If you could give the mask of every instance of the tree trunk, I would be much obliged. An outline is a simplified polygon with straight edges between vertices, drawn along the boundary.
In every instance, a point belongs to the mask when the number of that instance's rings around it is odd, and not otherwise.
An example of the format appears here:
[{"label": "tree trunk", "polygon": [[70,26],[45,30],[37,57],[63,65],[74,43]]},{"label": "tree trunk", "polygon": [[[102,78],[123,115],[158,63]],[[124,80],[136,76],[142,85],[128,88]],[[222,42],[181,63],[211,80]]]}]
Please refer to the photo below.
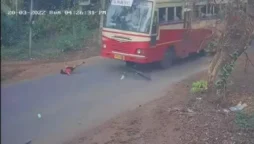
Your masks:
[{"label": "tree trunk", "polygon": [[29,30],[29,58],[33,57],[32,56],[32,24],[33,24],[32,20],[33,16],[32,17],[33,4],[33,0],[31,0],[30,9],[30,16],[29,21],[30,25]]},{"label": "tree trunk", "polygon": [[[214,90],[215,87],[217,91],[220,90],[224,89],[226,86],[226,81],[230,74],[231,74],[232,70],[230,67],[233,66],[238,57],[244,52],[249,44],[254,31],[254,21],[253,17],[250,17],[250,15],[246,15],[243,11],[240,11],[232,6],[228,9],[226,20],[225,18],[226,26],[226,28],[223,35],[221,36],[217,46],[218,46],[216,55],[214,57],[209,67],[208,72],[208,85],[210,90]],[[254,7],[248,7],[248,12],[252,11]]]},{"label": "tree trunk", "polygon": [[[100,16],[100,23],[99,32],[99,36],[98,43],[100,47],[101,45],[101,43],[102,39],[101,41],[102,37],[102,30],[103,26],[104,16],[102,13]],[[101,11],[104,11],[105,10],[105,6],[106,0],[100,0],[100,7]]]}]

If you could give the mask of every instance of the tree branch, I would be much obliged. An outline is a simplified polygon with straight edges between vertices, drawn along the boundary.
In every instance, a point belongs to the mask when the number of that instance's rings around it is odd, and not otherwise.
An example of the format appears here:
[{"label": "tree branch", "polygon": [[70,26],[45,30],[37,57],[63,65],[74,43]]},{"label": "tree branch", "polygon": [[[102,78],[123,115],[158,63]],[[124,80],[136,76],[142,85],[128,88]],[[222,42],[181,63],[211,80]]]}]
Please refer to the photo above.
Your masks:
[{"label": "tree branch", "polygon": [[248,55],[246,51],[244,51],[245,54],[247,59],[253,67],[254,69],[254,65],[251,60],[250,60]]}]

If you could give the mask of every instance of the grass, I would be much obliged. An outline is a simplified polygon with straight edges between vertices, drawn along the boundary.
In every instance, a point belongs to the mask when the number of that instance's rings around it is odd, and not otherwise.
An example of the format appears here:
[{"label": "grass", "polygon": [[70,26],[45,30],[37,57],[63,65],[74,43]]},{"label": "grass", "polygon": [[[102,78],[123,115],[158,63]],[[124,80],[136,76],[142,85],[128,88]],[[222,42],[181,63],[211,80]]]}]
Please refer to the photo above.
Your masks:
[{"label": "grass", "polygon": [[207,81],[201,80],[199,81],[193,82],[192,85],[191,92],[194,93],[202,92],[208,89],[208,86]]},{"label": "grass", "polygon": [[254,113],[252,114],[247,114],[243,112],[238,112],[237,114],[236,112],[236,117],[235,121],[238,126],[242,128],[249,129],[254,129]]},{"label": "grass", "polygon": [[[94,30],[81,29],[83,30],[77,32],[74,36],[72,32],[59,34],[49,38],[45,38],[34,41],[33,40],[32,47],[32,57],[34,58],[43,59],[47,59],[56,58],[65,52],[75,50],[79,50],[85,47],[88,44],[85,42],[89,41],[90,37],[94,31]],[[22,60],[29,59],[29,55],[28,41],[24,41],[14,46],[9,47],[5,47],[1,46],[1,59],[4,60]]]}]

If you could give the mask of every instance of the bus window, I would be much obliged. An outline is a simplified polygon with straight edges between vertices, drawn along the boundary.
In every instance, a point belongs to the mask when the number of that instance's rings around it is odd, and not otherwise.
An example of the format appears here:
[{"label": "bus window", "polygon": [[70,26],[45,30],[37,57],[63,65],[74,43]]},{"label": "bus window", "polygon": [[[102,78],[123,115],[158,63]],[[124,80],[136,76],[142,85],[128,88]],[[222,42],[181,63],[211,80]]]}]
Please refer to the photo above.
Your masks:
[{"label": "bus window", "polygon": [[159,22],[161,23],[166,22],[166,8],[159,8]]},{"label": "bus window", "polygon": [[215,15],[218,15],[220,10],[218,3],[216,6],[215,4],[214,11]]},{"label": "bus window", "polygon": [[168,10],[168,21],[173,21],[174,19],[174,7],[169,7]]},{"label": "bus window", "polygon": [[121,30],[128,31],[143,33],[149,33],[150,31],[151,22],[152,12],[152,2],[146,1],[135,4],[134,4],[130,7],[119,5],[110,4],[107,11],[105,20],[104,27],[108,28]]},{"label": "bus window", "polygon": [[194,14],[193,18],[196,19],[198,19],[200,16],[200,6],[196,5],[195,4],[193,12]]},{"label": "bus window", "polygon": [[207,7],[207,14],[205,15],[210,16],[213,14],[212,8],[212,5],[208,4]]},{"label": "bus window", "polygon": [[200,10],[201,14],[201,17],[204,18],[206,17],[206,10],[207,12],[206,8],[207,9],[206,5],[205,5],[201,7],[201,12]]},{"label": "bus window", "polygon": [[176,16],[175,20],[182,20],[182,7],[176,7]]},{"label": "bus window", "polygon": [[152,34],[157,34],[158,20],[157,15],[157,11],[155,11],[154,14],[152,28]]}]

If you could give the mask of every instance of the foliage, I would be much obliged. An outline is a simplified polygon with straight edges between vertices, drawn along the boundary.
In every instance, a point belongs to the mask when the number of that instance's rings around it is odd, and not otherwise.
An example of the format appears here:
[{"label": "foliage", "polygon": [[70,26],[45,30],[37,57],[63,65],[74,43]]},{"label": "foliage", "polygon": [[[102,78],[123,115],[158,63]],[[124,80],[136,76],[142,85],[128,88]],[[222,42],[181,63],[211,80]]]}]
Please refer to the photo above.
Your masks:
[{"label": "foliage", "polygon": [[17,19],[16,16],[8,16],[3,13],[1,13],[1,38],[2,45],[11,46],[9,45],[14,45],[23,40],[26,36],[26,32],[27,28],[25,27],[25,23],[23,23],[19,17]]},{"label": "foliage", "polygon": [[226,14],[223,24],[225,24],[220,37],[216,46],[216,54],[209,67],[209,71],[208,72],[209,76],[208,80],[209,84],[209,88],[216,88],[218,96],[222,96],[223,92],[225,95],[226,84],[227,86],[227,80],[232,73],[235,63],[239,57],[249,46],[251,38],[254,29],[254,21],[253,17],[251,17],[245,12],[243,10],[240,5],[244,5],[239,0],[235,0],[231,2],[233,3],[228,3],[225,10]]},{"label": "foliage", "polygon": [[208,43],[205,49],[206,52],[208,53],[212,53],[216,52],[216,50],[218,43],[218,39],[214,38],[215,39],[211,39]]},{"label": "foliage", "polygon": [[1,0],[1,13],[3,13],[7,14],[9,12],[7,11],[14,10],[15,10],[16,6],[19,7],[20,7],[24,4],[24,0]]},{"label": "foliage", "polygon": [[234,53],[230,55],[232,59],[230,63],[224,65],[221,70],[219,75],[220,79],[216,81],[215,86],[219,89],[221,89],[225,87],[227,82],[228,77],[230,76],[234,68],[236,60],[237,60],[240,55],[238,52],[239,51],[235,51]]},{"label": "foliage", "polygon": [[[34,47],[32,53],[33,58],[55,58],[63,54],[68,51],[75,50],[79,50],[84,48],[87,46],[87,42],[85,41],[89,41],[90,37],[94,31],[92,30],[82,29],[82,30],[75,32],[77,33],[75,37],[70,33],[60,33],[57,35],[52,36],[47,38],[41,38],[32,42]],[[28,53],[27,55],[28,50],[27,45],[28,47],[28,41],[24,41],[12,47],[2,47],[1,49],[2,59],[6,59],[21,60],[28,59]]]},{"label": "foliage", "polygon": [[191,92],[194,93],[203,92],[207,90],[208,86],[208,85],[207,81],[201,80],[200,81],[194,82],[192,85]]},{"label": "foliage", "polygon": [[[91,33],[96,30],[99,26],[99,15],[66,15],[63,13],[59,15],[48,14],[41,16],[34,16],[33,20],[32,29],[32,40],[33,38],[32,47],[32,53],[33,57],[52,57],[51,55],[57,56],[61,53],[70,50],[77,50],[83,48],[87,45],[85,40],[90,39]],[[1,55],[3,59],[23,59],[27,58],[28,52],[28,40],[29,28],[30,26],[28,21],[29,15],[22,16],[20,15],[8,15],[1,9],[1,39],[2,43],[1,44]],[[69,3],[72,0],[65,1],[59,0],[57,1],[61,1],[56,8],[62,8],[59,10],[70,10],[74,11],[79,9],[79,7]],[[52,7],[56,2],[48,3],[51,1],[47,0],[47,2],[41,1],[34,1],[39,4],[35,4],[35,8],[48,9],[48,7]],[[5,1],[5,5],[8,5],[7,9],[15,10],[13,5],[15,4],[14,1]],[[47,8],[40,8],[43,6],[47,6]],[[22,0],[23,4],[26,0]],[[24,8],[28,6],[23,5]],[[59,7],[59,4],[63,6]],[[82,10],[86,12],[86,9]]]},{"label": "foliage", "polygon": [[23,16],[19,16],[7,14],[9,13],[7,12],[14,11],[18,8],[20,9],[23,5],[24,4],[24,0],[17,0],[19,1],[13,0],[1,0],[1,41],[2,43],[0,44],[8,46],[10,45],[14,45],[23,40],[25,36],[26,32],[26,28],[24,27],[26,22]]},{"label": "foliage", "polygon": [[236,124],[243,128],[254,129],[254,113],[250,115],[251,114],[247,114],[243,112],[240,112],[236,113],[236,118],[235,120]]}]

